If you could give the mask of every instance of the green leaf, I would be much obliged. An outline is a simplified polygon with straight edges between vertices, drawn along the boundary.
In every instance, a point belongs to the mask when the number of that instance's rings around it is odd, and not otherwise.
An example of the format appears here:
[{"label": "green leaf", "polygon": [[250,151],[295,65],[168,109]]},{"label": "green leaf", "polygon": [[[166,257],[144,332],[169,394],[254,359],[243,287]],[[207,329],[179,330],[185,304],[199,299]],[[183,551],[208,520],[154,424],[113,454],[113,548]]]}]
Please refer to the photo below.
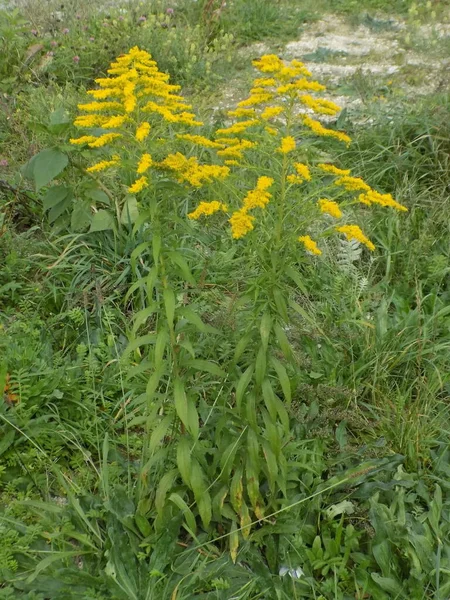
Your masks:
[{"label": "green leaf", "polygon": [[182,478],[183,482],[189,487],[191,487],[190,481],[191,479],[191,447],[189,442],[186,436],[182,436],[178,443],[177,450],[177,457],[176,457],[178,469]]},{"label": "green leaf", "polygon": [[292,360],[292,349],[285,332],[283,328],[277,323],[274,324],[274,329],[276,337],[282,352],[287,360]]},{"label": "green leaf", "polygon": [[185,281],[195,286],[195,280],[184,257],[180,253],[175,251],[170,251],[168,255],[174,264],[179,267],[181,272],[184,277]]},{"label": "green leaf", "polygon": [[37,192],[56,177],[60,173],[64,170],[68,163],[68,156],[56,148],[42,150],[34,159],[33,164],[33,177]]},{"label": "green leaf", "polygon": [[264,350],[267,350],[270,335],[272,327],[272,321],[270,313],[266,311],[263,316],[261,320],[260,327],[260,332],[262,343]]},{"label": "green leaf", "polygon": [[166,316],[168,323],[170,329],[173,329],[175,310],[175,303],[176,305],[175,295],[173,289],[169,287],[164,289],[163,297],[164,295],[164,301]]},{"label": "green leaf", "polygon": [[183,382],[178,378],[174,380],[174,401],[177,414],[181,421],[194,438],[198,436],[198,415],[193,401],[186,395]]},{"label": "green leaf", "polygon": [[176,493],[172,493],[168,499],[172,502],[181,510],[183,515],[190,530],[195,534],[197,528],[195,519],[194,515],[189,507],[186,502],[182,499],[180,495]]},{"label": "green leaf", "polygon": [[164,508],[166,497],[168,492],[172,487],[176,478],[178,475],[178,469],[173,469],[165,473],[161,479],[155,493],[155,506],[158,513],[160,516]]},{"label": "green leaf", "polygon": [[169,340],[169,335],[166,329],[162,328],[158,333],[155,345],[154,356],[154,363],[155,369],[159,369],[163,364],[165,350]]},{"label": "green leaf", "polygon": [[111,204],[110,199],[106,193],[102,190],[97,188],[88,188],[85,192],[86,196],[92,200],[96,203],[106,204],[108,207]]},{"label": "green leaf", "polygon": [[270,361],[277,374],[279,383],[280,383],[285,399],[288,405],[290,406],[292,398],[291,393],[291,388],[290,381],[285,368],[283,364],[277,359],[271,355]]},{"label": "green leaf", "polygon": [[236,388],[236,405],[239,411],[240,410],[243,397],[246,390],[251,380],[254,370],[253,365],[250,365],[242,375],[237,383]]},{"label": "green leaf", "polygon": [[186,306],[178,308],[178,314],[184,318],[190,323],[196,327],[200,332],[205,333],[219,333],[219,330],[211,326],[204,323],[203,322],[198,314],[190,307]]},{"label": "green leaf", "polygon": [[199,464],[196,460],[192,462],[191,477],[191,487],[194,494],[201,519],[206,529],[208,527],[211,520],[212,512],[212,504],[210,495],[206,488],[205,476]]},{"label": "green leaf", "polygon": [[266,350],[264,346],[260,346],[257,356],[255,364],[255,380],[258,385],[261,385],[266,373],[267,367],[267,354]]},{"label": "green leaf", "polygon": [[198,371],[207,372],[218,377],[223,378],[227,376],[226,372],[221,369],[218,365],[212,362],[205,360],[198,359],[194,359],[183,362],[183,367],[192,369]]},{"label": "green leaf", "polygon": [[136,513],[135,517],[134,517],[136,525],[144,537],[148,537],[151,533],[152,529],[147,518],[139,513]]},{"label": "green leaf", "polygon": [[149,447],[149,453],[152,454],[159,445],[165,436],[166,436],[167,432],[173,423],[173,416],[170,414],[165,416],[153,431],[150,438]]},{"label": "green leaf", "polygon": [[91,222],[91,226],[89,230],[89,233],[97,232],[107,230],[114,230],[114,219],[112,215],[106,210],[100,209],[93,216]]},{"label": "green leaf", "polygon": [[235,521],[232,521],[231,526],[229,538],[230,540],[230,555],[233,563],[236,563],[239,544],[239,535],[237,529],[237,525]]},{"label": "green leaf", "polygon": [[81,200],[77,200],[74,204],[74,206],[71,217],[71,230],[77,232],[86,229],[90,224],[92,219],[92,215],[89,203],[85,201]]},{"label": "green leaf", "polygon": [[121,223],[125,225],[132,224],[135,222],[139,215],[138,204],[135,196],[128,196],[125,201],[121,214]]},{"label": "green leaf", "polygon": [[130,343],[125,350],[123,355],[124,357],[138,348],[142,346],[151,344],[155,343],[156,339],[156,334],[149,334],[147,335],[141,336],[137,338]]},{"label": "green leaf", "polygon": [[371,573],[371,576],[374,582],[383,590],[391,594],[395,594],[395,598],[405,598],[402,585],[391,577],[383,577],[377,573]]},{"label": "green leaf", "polygon": [[158,264],[161,247],[161,236],[159,232],[156,232],[153,234],[152,243],[153,259],[155,264]]},{"label": "green leaf", "polygon": [[68,195],[60,202],[51,208],[48,214],[48,219],[50,224],[55,222],[72,204],[73,196],[71,191],[69,191]]},{"label": "green leaf", "polygon": [[298,288],[303,294],[307,295],[307,289],[299,272],[295,270],[292,266],[287,266],[284,271],[287,276],[296,284]]},{"label": "green leaf", "polygon": [[58,185],[52,187],[48,189],[42,200],[43,204],[43,207],[45,211],[49,210],[60,203],[65,199],[71,190],[72,189],[63,185]]},{"label": "green leaf", "polygon": [[286,302],[283,293],[278,289],[273,289],[273,295],[274,299],[278,312],[278,313],[284,322],[287,323],[289,322],[289,317],[288,315]]}]

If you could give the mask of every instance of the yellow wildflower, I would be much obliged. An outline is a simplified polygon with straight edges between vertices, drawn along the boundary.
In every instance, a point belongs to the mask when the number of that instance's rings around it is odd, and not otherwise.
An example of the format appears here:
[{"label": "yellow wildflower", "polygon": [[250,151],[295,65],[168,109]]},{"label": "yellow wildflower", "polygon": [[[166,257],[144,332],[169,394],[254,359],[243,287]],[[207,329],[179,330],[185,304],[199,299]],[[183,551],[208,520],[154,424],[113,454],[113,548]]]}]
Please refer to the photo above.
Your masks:
[{"label": "yellow wildflower", "polygon": [[119,110],[123,109],[122,103],[117,102],[91,102],[93,103],[82,104],[78,104],[78,109],[83,111],[90,112],[99,112],[109,110]]},{"label": "yellow wildflower", "polygon": [[353,239],[358,241],[366,246],[369,250],[374,251],[375,247],[373,243],[366,237],[358,225],[346,225],[342,226],[336,228],[337,231],[343,233],[346,237],[348,241]]},{"label": "yellow wildflower", "polygon": [[151,155],[147,153],[144,153],[141,157],[141,158],[138,164],[137,171],[138,174],[142,174],[144,173],[152,166],[153,162]]},{"label": "yellow wildflower", "polygon": [[278,130],[275,128],[268,126],[267,126],[264,128],[267,133],[271,135],[278,135]]},{"label": "yellow wildflower", "polygon": [[138,179],[128,188],[128,192],[131,194],[135,194],[141,191],[146,187],[148,187],[148,181],[147,177],[143,176]]},{"label": "yellow wildflower", "polygon": [[247,129],[259,123],[257,119],[252,119],[250,120],[238,122],[226,128],[221,128],[216,131],[216,135],[232,135],[241,133]]},{"label": "yellow wildflower", "polygon": [[255,217],[248,215],[244,208],[234,212],[229,220],[231,227],[232,232],[232,236],[234,239],[238,239],[244,236],[249,232],[254,229],[253,223],[255,219]]},{"label": "yellow wildflower", "polygon": [[274,181],[272,178],[265,176],[261,176],[258,180],[255,188],[249,191],[243,201],[243,210],[246,212],[255,208],[265,208],[266,205],[271,197],[271,194],[266,191],[266,190],[273,185]]},{"label": "yellow wildflower", "polygon": [[317,99],[308,94],[304,94],[299,96],[299,100],[310,108],[315,112],[321,114],[329,115],[333,116],[342,109],[339,106],[333,102],[325,99]]},{"label": "yellow wildflower", "polygon": [[294,163],[294,167],[300,177],[308,181],[312,180],[311,179],[311,176],[309,168],[306,164],[300,163]]},{"label": "yellow wildflower", "polygon": [[208,148],[223,148],[223,144],[216,141],[210,140],[210,139],[200,135],[182,134],[177,134],[177,138]]},{"label": "yellow wildflower", "polygon": [[276,150],[282,154],[286,154],[294,150],[296,147],[295,139],[291,136],[287,136],[282,138],[280,147]]},{"label": "yellow wildflower", "polygon": [[321,163],[320,163],[316,166],[325,172],[330,173],[336,175],[346,176],[350,175],[351,171],[350,169],[341,169],[331,164]]},{"label": "yellow wildflower", "polygon": [[304,179],[298,175],[292,174],[291,174],[287,176],[287,181],[291,183],[292,184],[302,184],[304,181]]},{"label": "yellow wildflower", "polygon": [[227,114],[228,116],[233,117],[239,118],[240,117],[251,117],[255,116],[255,109],[253,108],[236,108],[238,109],[228,111]]},{"label": "yellow wildflower", "polygon": [[102,136],[96,138],[95,141],[89,142],[88,141],[88,145],[92,148],[99,148],[104,146],[108,144],[114,140],[115,139],[122,136],[121,134],[117,133],[107,133],[107,134],[100,135]]},{"label": "yellow wildflower", "polygon": [[110,161],[105,160],[101,161],[87,168],[86,171],[90,173],[103,171],[104,170],[111,167],[115,166],[120,163],[120,158],[118,155],[114,155]]},{"label": "yellow wildflower", "polygon": [[317,92],[326,90],[325,86],[316,81],[310,81],[306,79],[300,79],[292,83],[292,82],[278,87],[276,91],[279,94],[283,95],[287,93],[291,94],[295,94],[299,91],[306,90],[315,91]]},{"label": "yellow wildflower", "polygon": [[187,215],[189,219],[198,220],[202,216],[209,216],[221,210],[221,211],[226,212],[229,208],[224,204],[217,201],[212,201],[210,202],[201,202],[194,211]]},{"label": "yellow wildflower", "polygon": [[300,236],[297,240],[303,244],[306,250],[315,255],[321,255],[322,251],[318,248],[317,244],[314,240],[310,239],[312,238],[308,235],[304,236]]},{"label": "yellow wildflower", "polygon": [[252,63],[260,72],[267,73],[276,73],[281,70],[284,66],[283,61],[279,57],[274,54],[269,55],[264,55],[259,59],[252,61]]},{"label": "yellow wildflower", "polygon": [[238,166],[240,163],[239,164],[238,160],[233,159],[229,159],[224,161],[226,165],[231,166]]},{"label": "yellow wildflower", "polygon": [[135,136],[136,140],[140,142],[144,141],[148,136],[151,128],[150,124],[148,122],[144,122],[139,125],[139,126],[136,131]]},{"label": "yellow wildflower", "polygon": [[200,165],[195,157],[188,158],[179,152],[178,153],[169,155],[157,166],[175,171],[180,182],[188,182],[195,187],[200,187],[205,183],[209,183],[215,179],[222,180],[228,176],[230,171],[229,167],[225,166],[211,165]]},{"label": "yellow wildflower", "polygon": [[125,115],[119,115],[117,116],[113,116],[108,119],[109,120],[104,121],[102,127],[105,128],[118,128],[122,126],[125,122],[129,120],[129,117]]},{"label": "yellow wildflower", "polygon": [[343,132],[333,130],[325,128],[320,122],[306,116],[303,116],[303,122],[311,131],[317,135],[322,136],[333,137],[339,140],[344,142],[348,145],[351,141],[351,138]]},{"label": "yellow wildflower", "polygon": [[82,145],[94,142],[97,138],[94,136],[86,135],[79,138],[72,138],[68,141],[72,144],[77,145]]},{"label": "yellow wildflower", "polygon": [[230,146],[224,149],[217,151],[217,155],[222,157],[241,158],[244,150],[251,148],[257,145],[256,142],[252,142],[248,140],[243,139],[238,141],[238,143],[234,143]]},{"label": "yellow wildflower", "polygon": [[338,218],[342,218],[342,212],[338,204],[334,201],[326,199],[319,199],[318,204],[321,212],[328,214],[333,217]]},{"label": "yellow wildflower", "polygon": [[399,211],[408,211],[407,207],[406,207],[399,203],[393,198],[391,194],[382,194],[374,190],[370,189],[365,193],[359,195],[359,201],[369,206],[372,204],[378,204],[384,207],[391,207]]},{"label": "yellow wildflower", "polygon": [[261,118],[264,120],[268,120],[280,114],[284,111],[283,107],[278,107],[274,106],[272,107],[266,107],[262,113],[261,114]]},{"label": "yellow wildflower", "polygon": [[246,99],[241,101],[236,105],[239,107],[245,107],[256,106],[260,104],[263,104],[273,99],[273,94],[269,92],[262,92],[260,93],[251,95]]},{"label": "yellow wildflower", "polygon": [[123,94],[123,90],[120,88],[109,88],[111,89],[89,90],[88,89],[87,94],[92,95],[95,99],[99,100],[103,100],[109,97],[118,97]]},{"label": "yellow wildflower", "polygon": [[104,121],[105,117],[98,115],[92,114],[94,115],[83,115],[79,116],[75,119],[74,124],[76,127],[89,128],[102,125]]},{"label": "yellow wildflower", "polygon": [[369,185],[364,182],[362,178],[349,176],[345,175],[334,181],[334,185],[344,187],[348,191],[358,191],[360,190],[369,192],[371,189]]},{"label": "yellow wildflower", "polygon": [[254,87],[268,87],[275,86],[276,82],[274,78],[256,78],[253,83]]}]

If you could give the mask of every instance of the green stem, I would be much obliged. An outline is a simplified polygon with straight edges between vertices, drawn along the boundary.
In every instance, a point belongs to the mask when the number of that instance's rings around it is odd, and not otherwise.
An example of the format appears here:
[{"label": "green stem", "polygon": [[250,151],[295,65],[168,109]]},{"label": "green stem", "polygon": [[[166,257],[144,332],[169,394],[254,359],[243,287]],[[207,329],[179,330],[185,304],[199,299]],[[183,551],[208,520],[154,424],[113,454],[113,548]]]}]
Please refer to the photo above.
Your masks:
[{"label": "green stem", "polygon": [[[280,196],[278,204],[278,216],[276,228],[276,244],[279,249],[282,240],[283,226],[285,208],[287,173],[289,163],[288,161],[287,154],[283,154],[281,177],[281,185]],[[286,122],[285,137],[289,136],[292,124],[293,110],[295,100],[293,97],[290,101],[286,114]]]}]

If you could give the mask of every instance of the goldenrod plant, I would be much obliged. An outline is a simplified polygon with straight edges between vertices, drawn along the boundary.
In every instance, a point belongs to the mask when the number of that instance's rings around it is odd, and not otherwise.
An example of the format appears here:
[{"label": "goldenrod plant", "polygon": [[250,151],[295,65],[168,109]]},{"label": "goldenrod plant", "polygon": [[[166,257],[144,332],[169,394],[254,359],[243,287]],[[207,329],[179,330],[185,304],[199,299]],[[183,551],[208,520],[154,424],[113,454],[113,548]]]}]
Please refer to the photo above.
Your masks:
[{"label": "goldenrod plant", "polygon": [[[78,105],[81,114],[74,120],[82,135],[70,140],[73,145],[92,149],[86,171],[97,178],[107,171],[115,173],[123,190],[118,213],[131,204],[135,207],[134,230],[142,226],[149,234],[136,250],[135,259],[150,247],[148,275],[133,284],[130,293],[144,288],[145,306],[136,314],[128,353],[133,352],[137,362],[136,373],[149,373],[140,406],[146,406],[148,439],[144,445],[138,495],[139,514],[143,520],[153,513],[153,526],[158,529],[180,509],[188,531],[195,535],[198,513],[204,528],[228,521],[232,559],[236,559],[240,533],[247,539],[253,526],[282,508],[290,499],[289,482],[296,462],[289,413],[299,367],[295,347],[288,334],[291,313],[308,318],[297,297],[304,289],[300,268],[301,262],[321,259],[336,234],[356,241],[373,253],[375,246],[355,221],[363,222],[366,209],[378,205],[402,211],[408,210],[389,195],[374,190],[347,167],[334,166],[315,144],[318,137],[349,146],[350,136],[317,120],[316,116],[334,117],[341,109],[334,103],[316,95],[326,90],[299,60],[286,63],[275,55],[266,55],[252,62],[259,72],[248,97],[228,112],[229,124],[212,132],[200,133],[204,127],[181,95],[147,52],[135,47],[112,64],[107,77],[95,80],[99,87],[88,92],[93,101]],[[214,360],[202,354],[207,336],[217,336],[214,344],[224,344],[226,336],[204,323],[196,310],[195,296],[201,297],[193,272],[192,249],[204,226],[211,225],[218,244],[234,244],[252,267],[245,286],[239,291],[238,332],[230,359]],[[196,382],[203,372],[211,378],[203,383],[216,397],[200,397]],[[171,445],[161,444],[170,431]],[[121,195],[117,186],[111,196]]]}]

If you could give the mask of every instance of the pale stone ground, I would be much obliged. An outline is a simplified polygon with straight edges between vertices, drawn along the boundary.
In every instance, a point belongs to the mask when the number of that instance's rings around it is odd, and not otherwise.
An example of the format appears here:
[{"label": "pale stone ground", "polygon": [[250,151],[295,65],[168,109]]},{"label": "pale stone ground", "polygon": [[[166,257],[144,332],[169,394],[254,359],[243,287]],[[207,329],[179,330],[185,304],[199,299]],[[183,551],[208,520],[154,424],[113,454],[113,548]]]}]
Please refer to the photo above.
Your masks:
[{"label": "pale stone ground", "polygon": [[[387,86],[388,90],[398,96],[417,97],[445,90],[450,91],[450,23],[438,23],[411,28],[407,23],[393,19],[380,18],[379,27],[374,19],[374,26],[354,25],[342,18],[329,14],[317,22],[306,25],[299,39],[275,48],[266,43],[256,43],[242,50],[250,59],[272,51],[288,61],[294,58],[302,60],[312,72],[314,78],[327,85],[329,97],[343,107],[356,110],[370,100],[355,92],[355,87],[364,87],[365,82],[371,85]],[[218,105],[224,108],[232,105],[246,93],[239,81],[233,81],[223,91]],[[374,101],[387,102],[384,96],[375,94]]]}]

